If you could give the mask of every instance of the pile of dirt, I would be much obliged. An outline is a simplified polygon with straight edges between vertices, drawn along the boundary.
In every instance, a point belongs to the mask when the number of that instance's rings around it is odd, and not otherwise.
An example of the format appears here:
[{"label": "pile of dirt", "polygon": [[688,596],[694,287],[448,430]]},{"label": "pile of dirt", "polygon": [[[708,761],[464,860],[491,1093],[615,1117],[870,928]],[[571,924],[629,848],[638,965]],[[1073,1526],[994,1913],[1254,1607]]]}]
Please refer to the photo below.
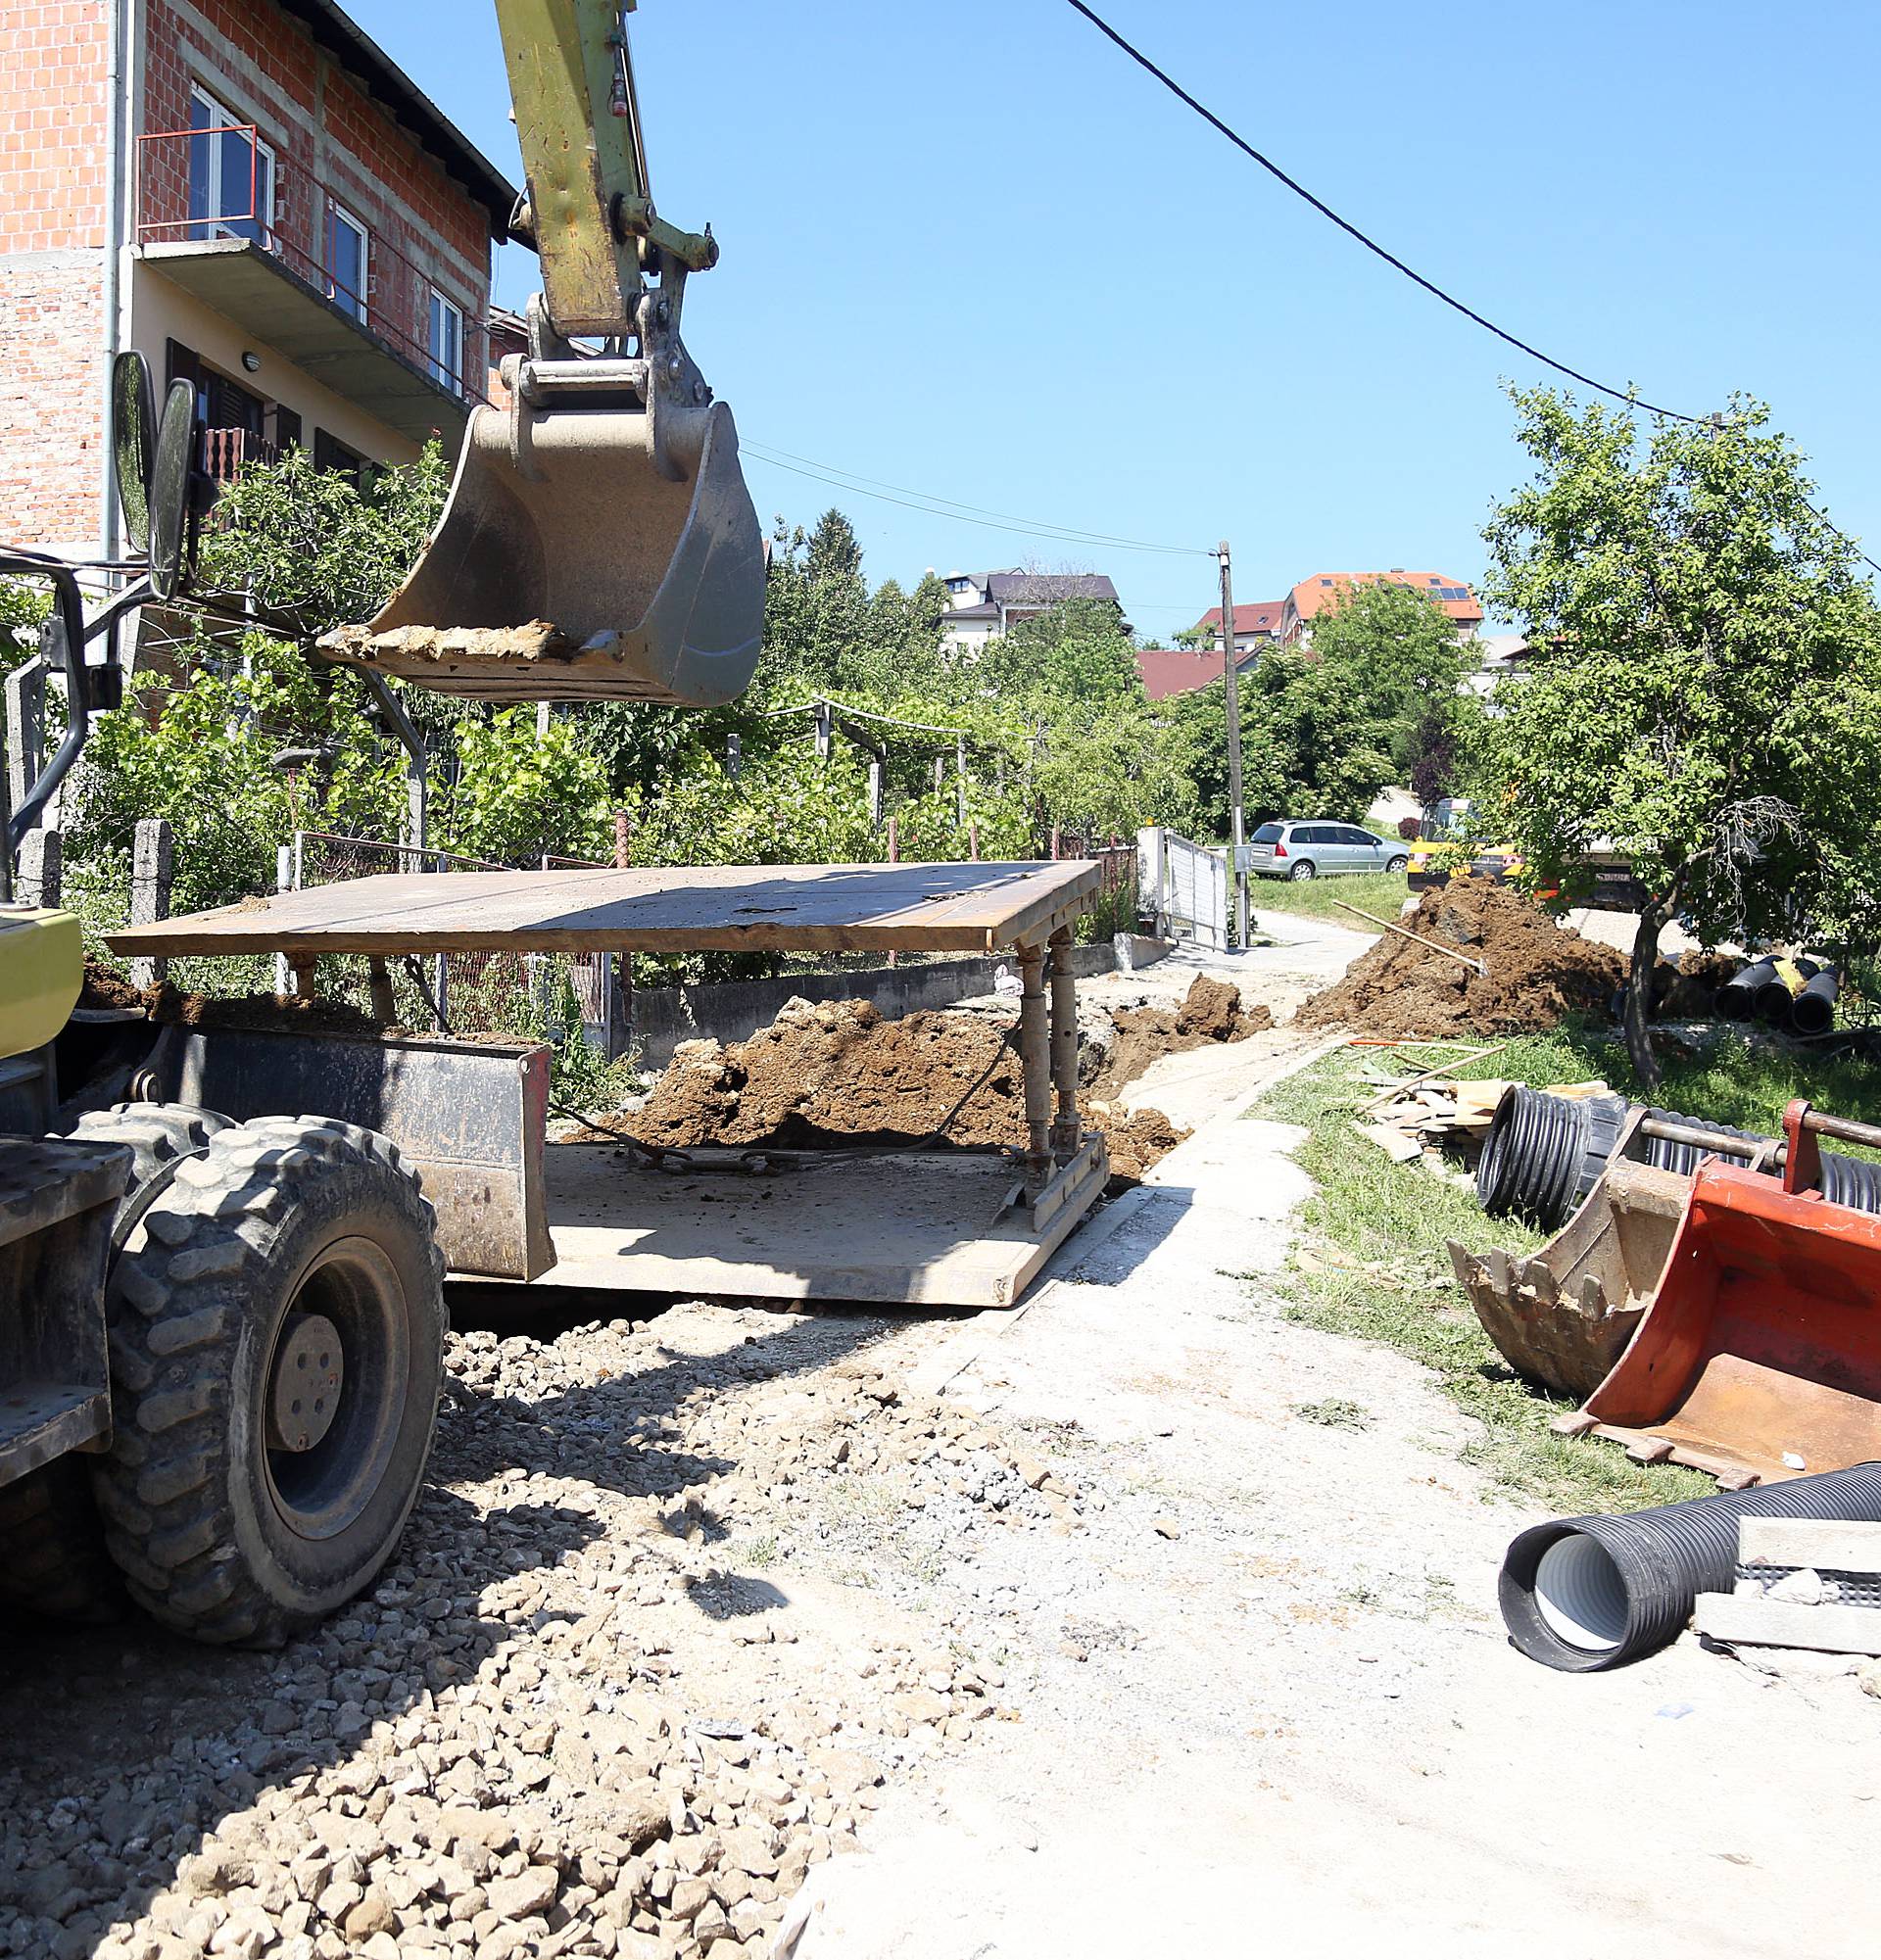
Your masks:
[{"label": "pile of dirt", "polygon": [[[1010,1037],[1015,1024],[1010,1013],[945,1009],[888,1020],[869,1002],[814,1003],[798,999],[787,1003],[771,1025],[741,1044],[682,1043],[647,1100],[630,1118],[634,1133],[649,1142],[681,1148],[714,1145],[813,1149],[866,1144],[1025,1148],[1027,1133],[1020,1058]],[[1160,1111],[1112,1109],[1094,1095],[1079,1099],[1086,1123],[1104,1131],[1117,1176],[1136,1178],[1185,1136]]]},{"label": "pile of dirt", "polygon": [[1097,1100],[1112,1098],[1161,1056],[1237,1040],[1274,1027],[1273,1014],[1266,1005],[1245,1009],[1237,986],[1197,974],[1184,1000],[1177,1010],[1151,1005],[1117,1012],[1111,1017],[1116,1035],[1090,1092]]},{"label": "pile of dirt", "polygon": [[1608,1018],[1626,972],[1620,954],[1560,926],[1534,902],[1511,886],[1471,880],[1423,894],[1408,929],[1485,963],[1486,975],[1394,932],[1387,932],[1329,988],[1305,1004],[1297,1018],[1302,1027],[1344,1025],[1370,1034],[1439,1037],[1468,1032],[1506,1035],[1549,1031],[1572,1013]]},{"label": "pile of dirt", "polygon": [[344,1002],[260,992],[226,997],[181,991],[168,980],[139,988],[126,975],[99,961],[87,957],[78,1007],[139,1012],[154,1022],[189,1027],[342,1034],[376,1039],[390,1031],[369,1015]]}]

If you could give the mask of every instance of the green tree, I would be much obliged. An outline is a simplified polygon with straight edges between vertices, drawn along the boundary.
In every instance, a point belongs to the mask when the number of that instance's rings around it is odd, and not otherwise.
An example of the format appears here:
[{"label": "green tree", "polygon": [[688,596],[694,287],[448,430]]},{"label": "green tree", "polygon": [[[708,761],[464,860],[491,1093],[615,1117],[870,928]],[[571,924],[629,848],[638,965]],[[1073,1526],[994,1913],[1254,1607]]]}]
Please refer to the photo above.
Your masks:
[{"label": "green tree", "polygon": [[1033,783],[1046,821],[1087,837],[1132,837],[1140,826],[1155,824],[1190,829],[1197,807],[1197,785],[1185,766],[1189,758],[1185,744],[1169,741],[1166,729],[1144,700],[1111,696],[1063,704],[1045,733]]},{"label": "green tree", "polygon": [[1144,695],[1133,644],[1124,631],[1121,613],[1114,601],[1073,599],[1016,623],[1004,637],[991,641],[972,665],[971,683],[986,694],[1015,702],[1141,701]]},{"label": "green tree", "polygon": [[459,771],[441,815],[446,847],[463,854],[508,863],[526,863],[548,853],[612,861],[612,800],[603,765],[584,746],[576,722],[568,716],[553,717],[540,735],[533,707],[512,707],[483,720],[465,720],[456,732]]},{"label": "green tree", "polygon": [[443,511],[451,470],[435,438],[413,463],[372,470],[362,491],[345,474],[316,468],[307,449],[292,447],[274,464],[249,463],[218,499],[201,541],[198,581],[205,591],[250,596],[271,626],[310,639],[337,625],[363,621],[376,612],[412,567]]},{"label": "green tree", "polygon": [[1508,814],[1505,827],[1540,877],[1572,892],[1583,855],[1598,842],[1617,846],[1652,898],[1637,922],[1625,1023],[1629,1052],[1643,1080],[1658,1080],[1647,1017],[1660,935],[1668,919],[1683,918],[1704,941],[1834,933],[1874,943],[1874,854],[1881,837],[1881,621],[1851,544],[1816,510],[1799,453],[1769,427],[1766,407],[1742,399],[1715,425],[1639,424],[1631,413],[1542,389],[1516,393],[1519,440],[1536,463],[1534,479],[1499,509],[1485,532],[1494,564],[1487,595],[1536,638],[1564,636],[1527,683],[1504,690],[1491,739],[1491,779]]}]

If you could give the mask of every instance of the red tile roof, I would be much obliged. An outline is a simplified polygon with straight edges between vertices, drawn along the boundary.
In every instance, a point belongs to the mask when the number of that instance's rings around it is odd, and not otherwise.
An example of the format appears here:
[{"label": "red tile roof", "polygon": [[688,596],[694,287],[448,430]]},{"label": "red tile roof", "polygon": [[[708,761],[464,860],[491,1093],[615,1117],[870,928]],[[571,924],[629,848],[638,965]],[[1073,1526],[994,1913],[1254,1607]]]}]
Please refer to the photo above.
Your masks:
[{"label": "red tile roof", "polygon": [[[1277,634],[1279,629],[1284,600],[1237,603],[1234,608],[1235,632],[1237,636],[1261,633]],[[1222,613],[1219,604],[1207,612],[1192,631],[1220,630]]]},{"label": "red tile roof", "polygon": [[[1468,584],[1445,574],[1394,570],[1381,572],[1317,574],[1296,584],[1290,596],[1292,607],[1302,621],[1309,621],[1356,585],[1386,582],[1399,584],[1424,593],[1436,601],[1448,617],[1461,624],[1479,624],[1484,614]],[[1439,593],[1462,594],[1461,598],[1438,597]]]},{"label": "red tile roof", "polygon": [[1137,666],[1149,700],[1158,701],[1200,689],[1223,677],[1223,655],[1219,649],[1142,648],[1135,653]]}]

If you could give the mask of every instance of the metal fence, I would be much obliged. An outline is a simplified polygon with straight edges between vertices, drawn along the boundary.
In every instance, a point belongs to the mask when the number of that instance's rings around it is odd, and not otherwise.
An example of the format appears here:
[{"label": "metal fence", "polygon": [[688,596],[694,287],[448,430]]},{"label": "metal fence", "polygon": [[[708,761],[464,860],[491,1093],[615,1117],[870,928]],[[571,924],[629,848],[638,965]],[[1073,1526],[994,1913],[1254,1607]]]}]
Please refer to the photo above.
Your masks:
[{"label": "metal fence", "polygon": [[1148,827],[1138,833],[1136,852],[1139,861],[1140,902],[1145,915],[1154,919],[1158,936],[1188,940],[1208,950],[1225,950],[1228,944],[1228,877],[1224,855],[1164,829]]},{"label": "metal fence", "polygon": [[[416,974],[394,975],[451,1027],[462,1032],[551,1035],[577,1032],[609,1059],[625,1051],[629,1034],[616,956],[607,953],[575,955],[525,952],[453,952],[425,956]],[[426,846],[303,829],[280,852],[277,885],[286,892],[390,873],[537,869],[600,868],[594,861],[555,856],[527,867],[506,865]],[[285,993],[293,979],[284,960],[277,962],[277,986]]]}]

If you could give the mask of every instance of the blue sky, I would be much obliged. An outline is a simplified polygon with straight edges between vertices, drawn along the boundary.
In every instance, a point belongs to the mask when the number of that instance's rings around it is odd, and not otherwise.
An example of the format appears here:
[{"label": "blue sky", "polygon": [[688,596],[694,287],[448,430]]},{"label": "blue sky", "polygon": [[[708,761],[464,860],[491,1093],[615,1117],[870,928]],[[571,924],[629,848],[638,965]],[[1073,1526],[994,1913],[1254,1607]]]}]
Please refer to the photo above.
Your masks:
[{"label": "blue sky", "polygon": [[[1478,577],[1484,514],[1523,474],[1499,380],[1545,373],[1420,292],[1293,199],[1102,40],[1063,0],[830,0],[796,9],[750,0],[644,0],[633,29],[656,198],[664,215],[694,229],[711,219],[725,259],[689,292],[688,342],[750,441],[931,496],[1154,544],[1235,547],[1237,599],[1271,598],[1314,572],[1402,566]],[[1097,9],[1297,178],[1441,285],[1568,363],[1675,406],[1709,412],[1736,389],[1760,395],[1809,455],[1829,513],[1881,557],[1881,417],[1874,371],[1876,155],[1871,84],[1881,61],[1881,8],[1840,0],[1777,10],[1746,0],[1581,0],[1572,9],[1510,8],[1505,0],[1272,8],[1210,0],[1099,0]],[[1009,536],[840,491],[747,456],[759,512],[807,522],[834,502],[855,520],[872,576],[1024,565],[1111,572],[1140,629],[1173,633],[1213,602],[1210,561]],[[519,174],[493,8],[480,0],[349,0],[352,13],[501,167]],[[505,252],[499,297],[520,301],[532,262]]]}]

